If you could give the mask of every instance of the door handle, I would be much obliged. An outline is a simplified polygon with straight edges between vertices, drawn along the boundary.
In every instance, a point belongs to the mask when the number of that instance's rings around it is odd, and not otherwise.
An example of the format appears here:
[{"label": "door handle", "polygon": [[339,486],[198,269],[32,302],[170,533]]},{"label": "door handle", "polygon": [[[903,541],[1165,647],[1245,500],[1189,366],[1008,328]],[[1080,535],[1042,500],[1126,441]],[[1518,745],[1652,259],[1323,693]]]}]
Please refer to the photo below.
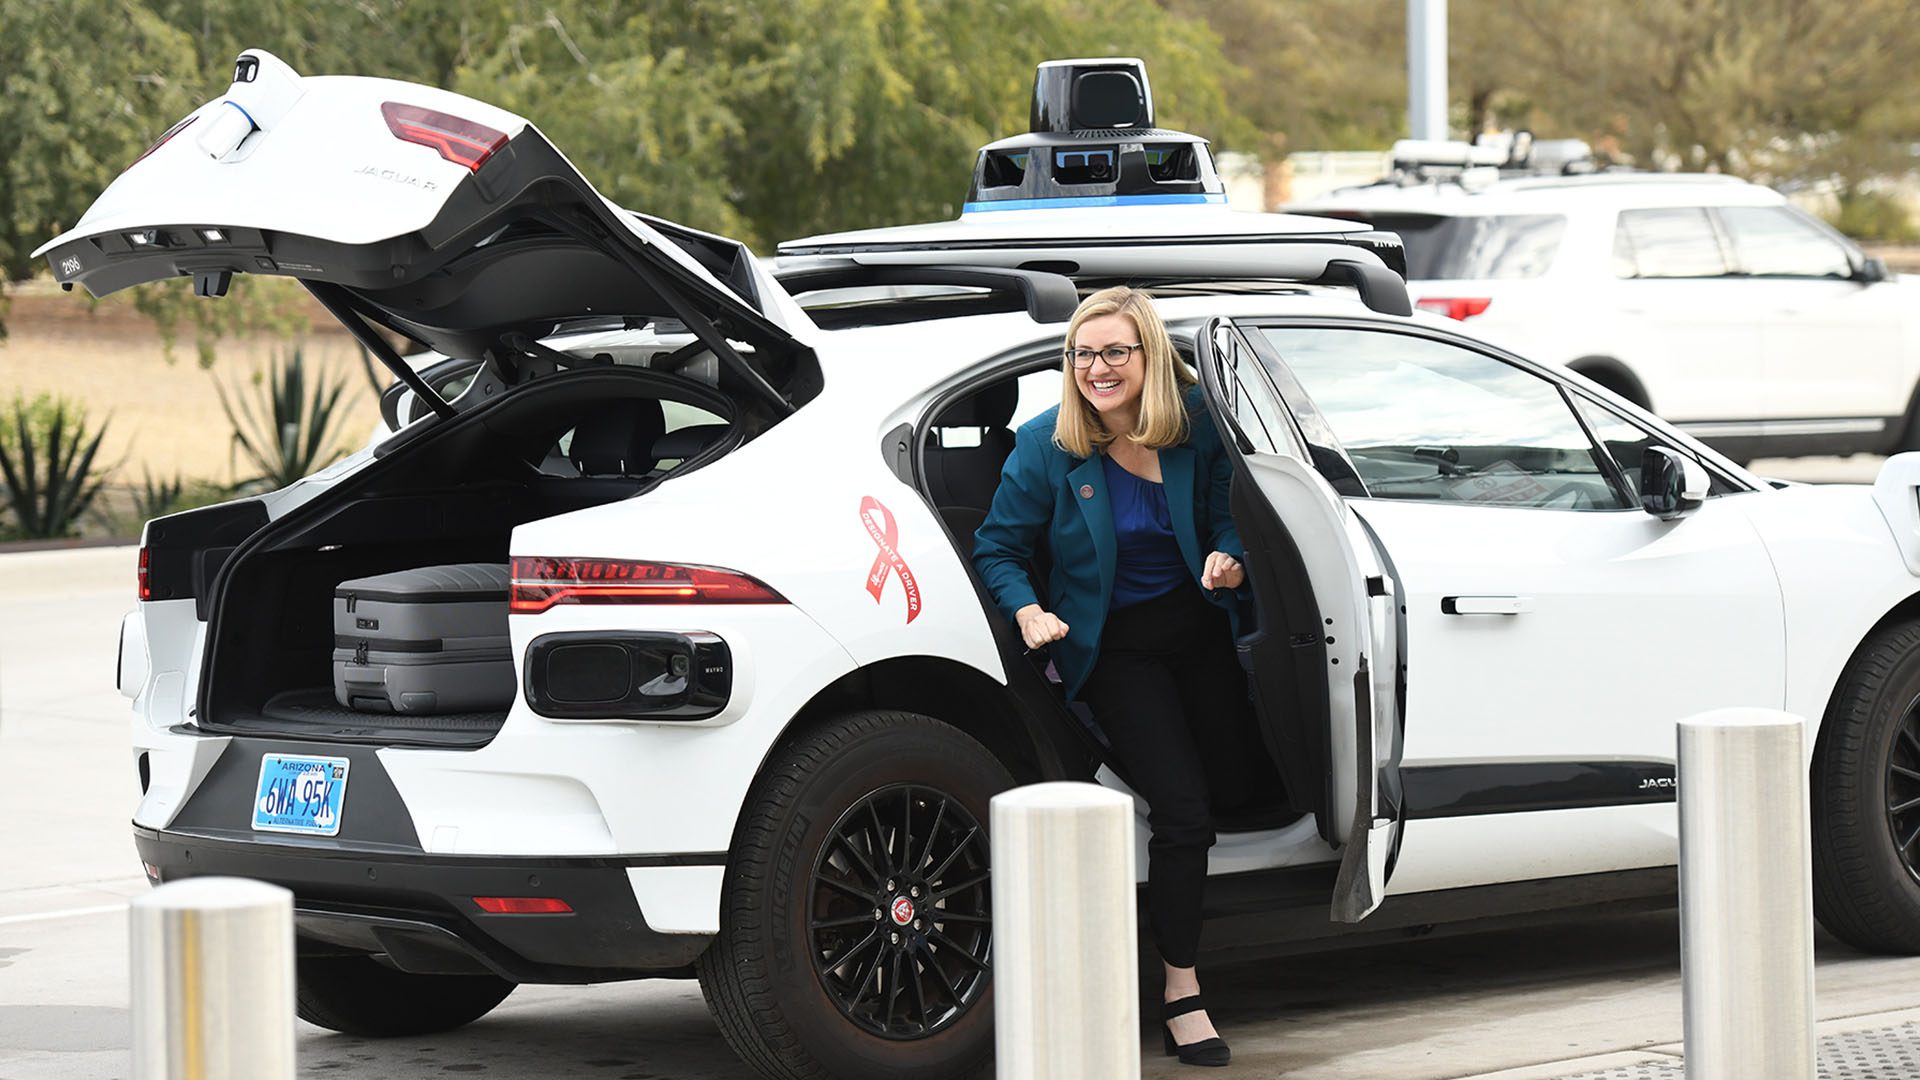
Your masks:
[{"label": "door handle", "polygon": [[1444,614],[1455,615],[1516,615],[1534,610],[1532,597],[1510,596],[1443,596],[1441,600],[1441,609]]}]

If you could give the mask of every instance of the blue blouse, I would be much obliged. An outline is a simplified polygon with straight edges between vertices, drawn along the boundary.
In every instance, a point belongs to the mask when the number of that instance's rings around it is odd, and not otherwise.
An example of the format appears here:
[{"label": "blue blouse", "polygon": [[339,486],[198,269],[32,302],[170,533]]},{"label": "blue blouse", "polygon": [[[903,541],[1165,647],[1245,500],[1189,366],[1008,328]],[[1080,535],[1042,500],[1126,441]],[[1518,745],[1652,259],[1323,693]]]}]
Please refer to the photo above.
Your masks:
[{"label": "blue blouse", "polygon": [[1174,534],[1164,486],[1133,475],[1108,456],[1102,455],[1117,544],[1117,553],[1110,608],[1116,610],[1164,595],[1191,579]]}]

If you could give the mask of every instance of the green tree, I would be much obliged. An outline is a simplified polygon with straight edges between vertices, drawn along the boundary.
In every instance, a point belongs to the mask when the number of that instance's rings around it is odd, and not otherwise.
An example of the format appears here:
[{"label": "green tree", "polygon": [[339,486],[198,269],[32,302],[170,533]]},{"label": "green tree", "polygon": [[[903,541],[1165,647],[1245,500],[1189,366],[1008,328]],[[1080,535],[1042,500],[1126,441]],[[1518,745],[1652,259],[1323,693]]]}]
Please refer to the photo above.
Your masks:
[{"label": "green tree", "polygon": [[143,4],[99,0],[5,0],[0,12],[0,264],[7,280],[21,280],[32,273],[31,251],[76,220],[95,196],[173,121],[196,105],[202,97],[179,77],[192,53],[187,35]]}]

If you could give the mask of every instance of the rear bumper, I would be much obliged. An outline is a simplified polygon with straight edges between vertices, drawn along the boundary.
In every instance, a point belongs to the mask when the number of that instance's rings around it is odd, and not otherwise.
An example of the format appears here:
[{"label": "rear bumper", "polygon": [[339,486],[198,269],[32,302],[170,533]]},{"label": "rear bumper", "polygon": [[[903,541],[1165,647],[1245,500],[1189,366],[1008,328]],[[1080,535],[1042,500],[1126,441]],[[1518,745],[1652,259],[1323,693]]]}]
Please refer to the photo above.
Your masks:
[{"label": "rear bumper", "polygon": [[[519,983],[578,983],[661,976],[682,976],[711,940],[709,935],[663,934],[649,928],[626,873],[631,866],[658,865],[659,860],[610,858],[459,857],[231,839],[134,827],[135,844],[151,878],[161,882],[195,876],[226,875],[253,878],[281,885],[294,892],[297,947],[302,955],[383,954],[400,970],[422,974],[491,972]],[[498,915],[482,911],[472,900],[475,896],[557,897],[574,908],[568,914]]]}]

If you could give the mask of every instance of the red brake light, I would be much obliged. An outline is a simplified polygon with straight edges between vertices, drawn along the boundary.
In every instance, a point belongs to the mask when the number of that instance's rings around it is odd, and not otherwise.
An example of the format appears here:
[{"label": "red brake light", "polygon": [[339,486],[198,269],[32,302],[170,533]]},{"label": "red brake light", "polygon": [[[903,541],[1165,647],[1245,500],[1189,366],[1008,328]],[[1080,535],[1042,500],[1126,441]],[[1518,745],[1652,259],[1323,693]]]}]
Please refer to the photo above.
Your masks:
[{"label": "red brake light", "polygon": [[382,106],[382,113],[391,132],[400,140],[434,148],[445,160],[463,165],[475,172],[510,140],[506,134],[473,122],[422,107],[386,101]]},{"label": "red brake light", "polygon": [[707,604],[786,604],[785,599],[765,584],[744,574],[722,568],[625,560],[519,557],[513,559],[509,607],[511,613],[538,614],[557,604],[625,604],[648,603]]},{"label": "red brake light", "polygon": [[1490,306],[1491,298],[1422,298],[1415,303],[1418,308],[1454,319],[1463,321],[1483,313]]},{"label": "red brake light", "polygon": [[194,122],[198,117],[197,113],[180,120],[170,127],[152,144],[143,151],[129,165],[135,164],[152,154]]},{"label": "red brake light", "polygon": [[138,597],[139,601],[147,601],[151,599],[151,590],[149,577],[150,565],[150,550],[143,545],[138,551],[138,567],[137,571]]},{"label": "red brake light", "polygon": [[557,898],[535,897],[473,897],[473,902],[484,911],[493,914],[557,914],[572,913],[574,909],[565,901]]}]

